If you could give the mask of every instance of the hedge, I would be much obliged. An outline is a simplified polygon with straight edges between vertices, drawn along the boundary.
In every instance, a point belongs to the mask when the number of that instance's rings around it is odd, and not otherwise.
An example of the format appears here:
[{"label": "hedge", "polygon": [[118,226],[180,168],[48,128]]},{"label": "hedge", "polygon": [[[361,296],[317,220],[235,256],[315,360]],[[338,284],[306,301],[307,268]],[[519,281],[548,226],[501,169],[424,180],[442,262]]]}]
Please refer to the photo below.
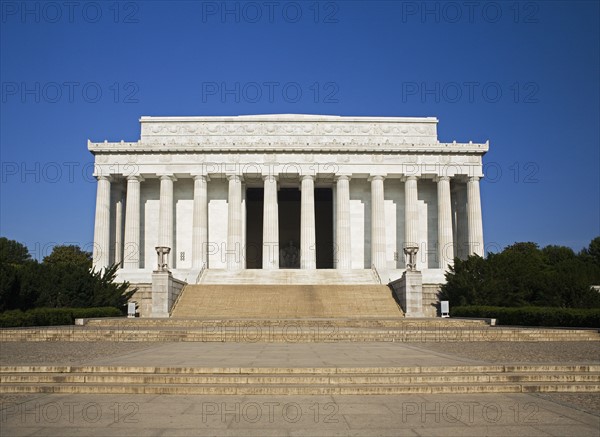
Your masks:
[{"label": "hedge", "polygon": [[11,310],[0,313],[0,327],[48,326],[59,325],[73,325],[76,318],[105,317],[118,317],[123,315],[122,311],[113,307],[97,307],[95,308],[39,308],[28,310],[24,312],[20,310]]},{"label": "hedge", "polygon": [[504,325],[541,326],[564,327],[579,327],[600,328],[600,309],[596,308],[592,309],[566,308],[552,307],[504,307],[482,306],[461,306],[450,308],[450,315],[456,317],[469,317],[496,318],[497,324]]}]

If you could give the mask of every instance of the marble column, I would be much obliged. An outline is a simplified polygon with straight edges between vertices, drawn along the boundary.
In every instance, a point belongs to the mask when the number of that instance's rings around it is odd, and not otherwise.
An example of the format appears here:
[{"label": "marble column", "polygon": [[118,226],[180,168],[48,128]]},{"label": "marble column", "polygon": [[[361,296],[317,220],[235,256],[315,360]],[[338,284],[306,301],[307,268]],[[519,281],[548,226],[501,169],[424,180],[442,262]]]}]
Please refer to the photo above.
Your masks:
[{"label": "marble column", "polygon": [[437,177],[438,224],[438,246],[439,268],[444,269],[453,264],[454,256],[453,228],[452,221],[451,202],[450,177],[446,176]]},{"label": "marble column", "polygon": [[176,256],[175,256],[173,243],[174,227],[173,229],[174,224],[173,220],[174,216],[173,211],[173,183],[175,179],[173,175],[160,175],[160,195],[159,218],[159,231],[158,246],[171,248],[171,262],[167,261],[168,266],[174,269]]},{"label": "marble column", "polygon": [[340,175],[337,177],[336,190],[336,249],[336,269],[351,269],[352,254],[351,251],[351,238],[350,215],[350,192],[349,183],[350,177],[346,175]]},{"label": "marble column", "polygon": [[263,176],[264,184],[263,222],[263,227],[262,268],[266,270],[279,268],[279,230],[278,211],[277,188],[277,176],[271,175]]},{"label": "marble column", "polygon": [[93,254],[93,268],[97,271],[105,268],[109,266],[110,260],[110,198],[111,187],[110,176],[98,176],[95,218]]},{"label": "marble column", "polygon": [[192,236],[192,269],[200,269],[207,263],[208,231],[208,204],[207,185],[209,178],[205,175],[194,175],[193,213]]},{"label": "marble column", "polygon": [[129,176],[127,179],[125,219],[124,245],[123,252],[123,269],[140,269],[140,189],[142,178],[139,176]]},{"label": "marble column", "polygon": [[380,274],[387,269],[386,250],[386,229],[384,201],[384,177],[380,175],[375,175],[370,178],[371,184],[371,259],[373,264]]},{"label": "marble column", "polygon": [[419,219],[418,208],[418,195],[417,176],[407,176],[405,179],[405,237],[404,250],[406,257],[407,270],[416,270],[416,256],[419,248],[418,223]]},{"label": "marble column", "polygon": [[123,196],[122,185],[120,182],[117,188],[115,207],[115,231],[114,254],[114,263],[122,267],[123,233]]},{"label": "marble column", "polygon": [[484,251],[481,204],[480,196],[479,177],[475,176],[476,177],[469,177],[467,184],[467,219],[468,235],[469,255],[475,254],[483,257]]},{"label": "marble column", "polygon": [[312,175],[301,176],[301,219],[300,252],[300,265],[301,269],[316,269],[316,246],[315,221],[314,177]]},{"label": "marble column", "polygon": [[228,175],[228,214],[227,237],[226,264],[228,270],[241,270],[243,266],[242,251],[243,247],[242,234],[242,179],[240,175]]}]

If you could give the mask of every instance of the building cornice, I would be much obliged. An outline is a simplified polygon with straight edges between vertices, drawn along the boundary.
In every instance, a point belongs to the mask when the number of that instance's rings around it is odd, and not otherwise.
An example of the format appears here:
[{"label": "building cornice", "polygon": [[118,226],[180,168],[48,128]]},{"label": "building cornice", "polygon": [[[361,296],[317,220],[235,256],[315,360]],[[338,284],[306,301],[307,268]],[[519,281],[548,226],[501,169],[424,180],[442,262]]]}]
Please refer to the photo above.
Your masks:
[{"label": "building cornice", "polygon": [[484,155],[489,149],[489,141],[485,143],[408,143],[402,143],[380,142],[376,143],[362,142],[339,142],[335,141],[307,143],[303,142],[259,142],[251,143],[242,141],[202,142],[179,142],[149,143],[140,141],[136,142],[92,142],[88,140],[88,150],[94,154],[115,153],[132,153],[143,154],[166,153],[263,153],[267,152],[288,153],[308,152],[313,153],[397,153],[454,154],[471,154]]},{"label": "building cornice", "polygon": [[218,116],[185,116],[175,117],[153,116],[142,116],[139,121],[142,123],[179,123],[202,122],[206,123],[225,122],[324,122],[336,122],[371,123],[375,122],[398,123],[432,123],[437,124],[439,120],[435,117],[384,117],[362,116],[315,115],[311,114],[261,114],[258,115]]}]

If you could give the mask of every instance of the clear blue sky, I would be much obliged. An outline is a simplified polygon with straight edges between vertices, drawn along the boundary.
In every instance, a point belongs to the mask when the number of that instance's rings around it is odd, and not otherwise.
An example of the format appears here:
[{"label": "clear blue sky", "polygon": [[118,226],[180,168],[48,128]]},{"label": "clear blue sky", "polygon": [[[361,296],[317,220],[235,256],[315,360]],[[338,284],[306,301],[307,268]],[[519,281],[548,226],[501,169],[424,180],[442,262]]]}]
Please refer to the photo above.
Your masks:
[{"label": "clear blue sky", "polygon": [[579,250],[600,233],[600,119],[599,2],[420,2],[347,2],[72,2],[1,2],[1,168],[0,235],[26,243],[36,258],[54,244],[74,243],[86,246],[92,241],[96,184],[90,176],[92,157],[86,146],[86,140],[138,140],[140,115],[227,115],[273,113],[296,113],[379,116],[437,116],[440,141],[490,141],[490,151],[484,159],[487,176],[482,185],[485,242],[503,246],[519,241],[566,245]]}]

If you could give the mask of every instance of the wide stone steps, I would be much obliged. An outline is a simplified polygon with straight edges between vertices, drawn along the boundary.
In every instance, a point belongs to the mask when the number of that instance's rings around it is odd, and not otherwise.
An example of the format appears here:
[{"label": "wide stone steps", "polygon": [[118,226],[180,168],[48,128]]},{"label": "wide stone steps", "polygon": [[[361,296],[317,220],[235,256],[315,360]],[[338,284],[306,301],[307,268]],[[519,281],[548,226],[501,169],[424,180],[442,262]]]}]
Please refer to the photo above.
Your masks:
[{"label": "wide stone steps", "polygon": [[12,366],[0,367],[0,393],[73,393],[216,394],[278,395],[303,394],[307,395],[324,394],[393,394],[416,393],[575,392],[600,392],[600,365],[561,366],[557,365],[520,365],[516,366],[470,366],[367,368],[172,368],[93,366],[72,367],[66,366]]},{"label": "wide stone steps", "polygon": [[208,318],[120,318],[97,318],[83,319],[84,326],[153,328],[157,327],[200,328],[215,326],[226,328],[233,327],[271,327],[288,328],[295,327],[318,328],[391,328],[414,329],[428,329],[474,327],[485,327],[489,325],[484,319],[436,318],[358,318],[354,319],[348,318],[303,318],[299,319],[225,318],[220,319]]},{"label": "wide stone steps", "polygon": [[99,326],[78,326],[0,329],[0,341],[106,341],[161,342],[170,341],[203,342],[270,343],[383,342],[450,342],[473,341],[599,341],[600,336],[596,330],[576,329],[508,328],[498,327],[415,327],[407,326],[394,329],[368,328],[354,328],[331,326],[315,327],[290,325],[281,327],[265,326],[258,326],[254,323],[236,326],[221,326],[217,323],[194,328],[115,326],[111,327]]},{"label": "wide stone steps", "polygon": [[389,318],[402,318],[403,314],[387,286],[378,284],[324,285],[294,285],[256,284],[253,280],[245,284],[202,284],[185,286],[172,312],[172,317],[177,318],[336,318],[355,318],[366,317]]}]

